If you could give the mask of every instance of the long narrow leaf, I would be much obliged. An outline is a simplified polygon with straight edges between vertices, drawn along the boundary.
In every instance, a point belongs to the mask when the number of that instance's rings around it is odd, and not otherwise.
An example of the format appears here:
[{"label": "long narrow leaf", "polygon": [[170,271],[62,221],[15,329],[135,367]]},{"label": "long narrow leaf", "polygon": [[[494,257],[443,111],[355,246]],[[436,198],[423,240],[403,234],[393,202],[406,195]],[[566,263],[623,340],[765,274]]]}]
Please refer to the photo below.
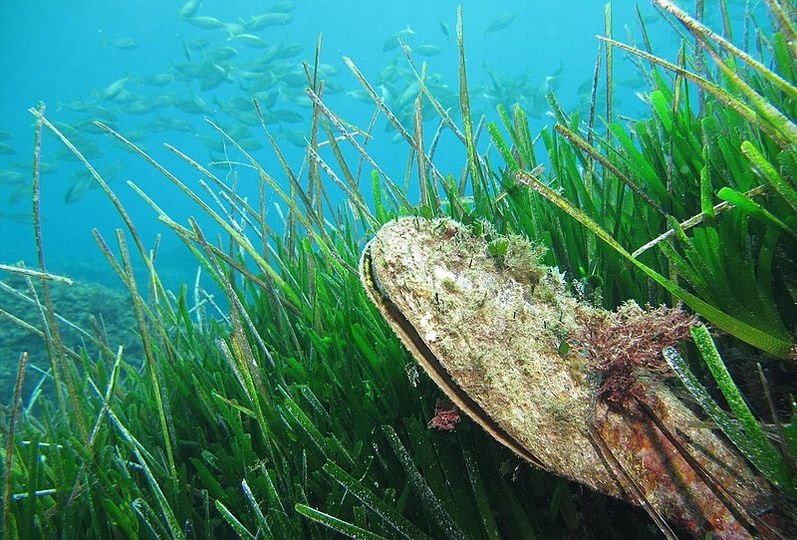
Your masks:
[{"label": "long narrow leaf", "polygon": [[295,509],[298,513],[333,530],[355,539],[374,540],[379,540],[385,538],[381,536],[350,523],[325,513],[303,504],[297,503]]},{"label": "long narrow leaf", "polygon": [[606,231],[582,211],[535,178],[524,171],[518,171],[517,176],[518,181],[527,185],[542,195],[576,220],[669,292],[677,297],[694,310],[718,327],[734,335],[740,339],[775,356],[785,358],[790,354],[793,344],[789,341],[756,328],[725,313],[690,293],[632,256]]}]

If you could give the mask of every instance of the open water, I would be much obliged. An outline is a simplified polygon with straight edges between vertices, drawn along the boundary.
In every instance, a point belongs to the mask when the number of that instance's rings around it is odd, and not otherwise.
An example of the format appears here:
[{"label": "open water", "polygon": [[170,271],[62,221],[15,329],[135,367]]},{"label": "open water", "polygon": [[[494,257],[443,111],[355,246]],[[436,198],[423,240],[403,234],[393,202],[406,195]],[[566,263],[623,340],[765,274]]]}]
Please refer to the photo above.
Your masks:
[{"label": "open water", "polygon": [[[169,289],[194,285],[198,262],[129,184],[134,183],[179,224],[195,215],[210,239],[218,231],[201,210],[143,158],[96,126],[101,121],[149,154],[193,190],[202,192],[199,172],[164,146],[171,145],[206,167],[254,203],[258,197],[258,176],[250,167],[228,163],[245,161],[211,123],[231,134],[284,188],[289,184],[268,139],[273,136],[293,172],[306,172],[305,144],[312,116],[303,64],[313,64],[316,46],[321,39],[320,76],[325,82],[323,100],[338,116],[365,130],[373,119],[374,105],[342,59],[350,58],[409,132],[413,131],[413,106],[420,87],[398,42],[405,43],[435,96],[460,121],[456,23],[458,2],[452,0],[389,2],[362,0],[208,0],[42,1],[0,0],[0,264],[24,263],[37,268],[31,205],[35,120],[29,109],[44,106],[47,118],[68,138],[105,180],[127,210],[148,249],[161,235],[156,267]],[[586,115],[596,57],[604,54],[595,35],[605,34],[606,2],[594,0],[550,1],[462,1],[467,71],[473,117],[497,121],[496,106],[520,103],[529,115],[533,137],[553,122],[545,94],[553,90],[564,111]],[[45,129],[41,147],[41,213],[43,245],[49,272],[125,290],[98,247],[93,229],[116,251],[115,230],[127,230],[115,208],[85,167],[54,133]],[[79,289],[55,299],[57,311],[88,329],[87,313],[95,314],[112,337],[126,343],[125,333],[133,326],[126,300],[103,289]],[[640,18],[658,55],[674,59],[680,37],[674,26],[662,20],[648,2],[621,1],[611,7],[613,36],[628,43],[641,45]],[[7,402],[20,350],[32,351],[31,366],[47,366],[40,340],[5,317],[0,317],[0,401]],[[649,116],[644,97],[649,85],[628,58],[618,52],[614,64],[614,120]],[[407,169],[408,147],[380,115],[367,149],[386,173],[401,182]],[[449,132],[442,137],[434,158],[438,170],[458,176],[465,162],[465,151]],[[0,271],[0,307],[39,326],[37,312],[8,291],[8,284],[24,289],[23,283]],[[274,193],[266,192],[267,223],[280,232],[287,209]],[[437,115],[427,114],[426,144],[440,123]],[[146,290],[146,270],[136,260],[138,285]],[[720,28],[716,6],[705,14],[708,24]],[[266,125],[265,132],[251,100],[259,102]],[[328,186],[334,203],[341,202],[339,189]],[[480,152],[488,152],[489,136],[480,138]],[[213,284],[204,276],[200,286],[213,293]],[[368,199],[369,169],[361,183]],[[347,156],[355,167],[357,156],[349,148]],[[606,129],[599,111],[597,130]],[[335,161],[328,147],[321,157]],[[741,0],[730,2],[738,13]]]},{"label": "open water", "polygon": [[[323,35],[321,54],[327,88],[325,100],[340,116],[366,127],[374,106],[363,102],[363,90],[341,59],[351,58],[408,127],[417,84],[396,41],[398,35],[412,50],[416,63],[428,62],[428,74],[443,102],[457,112],[456,7],[452,0],[388,2],[360,0],[253,1],[249,0],[156,1],[148,0],[66,2],[2,0],[0,8],[0,171],[0,262],[8,264],[21,260],[34,267],[30,193],[35,118],[27,110],[45,103],[47,116],[71,139],[108,182],[130,213],[148,244],[163,230],[152,212],[125,182],[134,181],[178,220],[200,212],[147,163],[104,134],[91,122],[101,120],[138,144],[195,189],[199,175],[164,148],[164,142],[177,147],[202,164],[240,158],[225,151],[221,137],[206,121],[213,120],[239,138],[281,183],[285,179],[250,103],[253,96],[263,105],[270,133],[278,140],[293,169],[300,170],[305,155],[301,147],[311,122],[301,63],[312,63],[316,42]],[[594,35],[604,33],[604,1],[583,0],[561,2],[493,0],[463,2],[468,74],[474,112],[495,119],[495,104],[521,102],[531,115],[534,133],[551,122],[544,93],[553,88],[568,111],[585,103],[599,45]],[[75,277],[115,283],[90,232],[95,227],[109,242],[121,220],[101,189],[56,137],[46,132],[42,147],[42,210],[44,243],[49,269]],[[618,54],[615,70],[618,86],[615,107],[630,115],[644,113],[644,105],[634,94],[642,83],[632,64]],[[380,118],[370,149],[383,168],[401,178],[407,161]],[[160,268],[178,282],[193,275],[195,265],[172,235],[162,239]],[[633,1],[613,4],[614,35],[622,40],[640,41]],[[673,47],[675,32],[663,22],[652,22],[653,7],[642,1],[639,8],[662,53]],[[222,166],[213,170],[225,178],[237,173],[241,192],[256,195],[256,176]],[[438,151],[438,168],[458,172],[463,159],[460,147],[448,153]],[[271,205],[275,228],[280,219]]]}]

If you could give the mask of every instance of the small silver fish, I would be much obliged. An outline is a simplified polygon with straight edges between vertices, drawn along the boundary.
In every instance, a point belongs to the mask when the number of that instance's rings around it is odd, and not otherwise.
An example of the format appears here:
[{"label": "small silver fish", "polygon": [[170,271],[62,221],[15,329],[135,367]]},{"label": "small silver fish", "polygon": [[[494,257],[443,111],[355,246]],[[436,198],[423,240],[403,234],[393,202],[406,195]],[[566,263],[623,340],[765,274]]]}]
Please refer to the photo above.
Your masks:
[{"label": "small silver fish", "polygon": [[4,170],[0,169],[0,184],[17,184],[25,181],[26,177],[21,172],[10,170]]},{"label": "small silver fish", "polygon": [[101,93],[103,99],[108,100],[112,100],[118,96],[124,89],[125,85],[130,79],[129,76],[118,79],[106,87]]},{"label": "small silver fish", "polygon": [[150,86],[155,86],[159,87],[166,86],[174,81],[174,75],[167,73],[162,73],[158,74],[154,74],[149,76],[141,77],[137,77],[136,80],[138,83]]},{"label": "small silver fish", "polygon": [[136,39],[129,37],[121,37],[112,39],[108,42],[110,46],[120,50],[130,50],[138,48],[140,44]]},{"label": "small silver fish", "polygon": [[441,31],[448,41],[450,38],[450,29],[447,23],[441,21],[439,24]]},{"label": "small silver fish", "polygon": [[206,16],[194,16],[186,19],[189,23],[199,28],[204,29],[215,29],[222,28],[225,24],[219,19],[214,17]]},{"label": "small silver fish", "polygon": [[64,198],[64,202],[67,204],[73,204],[83,197],[88,191],[94,187],[98,187],[92,175],[90,174],[81,173],[81,174],[76,175],[76,180],[72,186],[68,190]]},{"label": "small silver fish", "polygon": [[182,7],[178,13],[179,17],[183,18],[187,18],[191,17],[196,13],[200,6],[202,0],[188,0]]},{"label": "small silver fish", "polygon": [[514,13],[507,13],[497,18],[490,23],[485,27],[484,33],[496,32],[504,29],[508,27],[515,20],[516,16]]},{"label": "small silver fish", "polygon": [[15,149],[10,145],[4,143],[0,143],[0,155],[14,155],[17,153]]},{"label": "small silver fish", "polygon": [[442,50],[440,46],[432,44],[425,44],[412,49],[414,53],[420,56],[426,56],[426,57],[438,55]]},{"label": "small silver fish", "polygon": [[284,1],[276,3],[268,10],[273,13],[286,13],[290,12],[294,10],[296,6],[295,2],[291,1]]},{"label": "small silver fish", "polygon": [[395,49],[399,47],[401,42],[404,38],[404,36],[410,35],[414,35],[415,31],[408,26],[406,28],[396,33],[385,41],[382,48],[383,52],[388,52]]}]

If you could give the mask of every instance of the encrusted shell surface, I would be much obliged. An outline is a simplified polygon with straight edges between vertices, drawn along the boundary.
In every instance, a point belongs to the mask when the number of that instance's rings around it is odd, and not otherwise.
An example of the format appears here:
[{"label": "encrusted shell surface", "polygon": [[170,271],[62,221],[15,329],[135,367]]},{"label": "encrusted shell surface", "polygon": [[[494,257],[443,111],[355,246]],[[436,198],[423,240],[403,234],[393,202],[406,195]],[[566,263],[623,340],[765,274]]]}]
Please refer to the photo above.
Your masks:
[{"label": "encrusted shell surface", "polygon": [[[745,537],[748,533],[663,434],[639,411],[614,411],[596,399],[597,380],[578,351],[562,352],[561,342],[582,332],[574,315],[577,309],[587,309],[565,291],[561,275],[554,269],[539,266],[528,257],[529,243],[509,237],[505,250],[489,249],[487,238],[473,234],[469,228],[448,219],[403,218],[386,224],[364,250],[360,271],[368,293],[410,352],[453,402],[503,444],[536,465],[610,495],[620,496],[640,504],[610,469],[594,438],[597,432],[627,476],[631,478],[654,509],[696,532],[712,530],[720,537]],[[769,491],[733,448],[711,430],[697,427],[702,423],[663,385],[653,380],[648,385],[657,417],[687,442],[688,448],[706,470],[751,513],[768,508]]]}]

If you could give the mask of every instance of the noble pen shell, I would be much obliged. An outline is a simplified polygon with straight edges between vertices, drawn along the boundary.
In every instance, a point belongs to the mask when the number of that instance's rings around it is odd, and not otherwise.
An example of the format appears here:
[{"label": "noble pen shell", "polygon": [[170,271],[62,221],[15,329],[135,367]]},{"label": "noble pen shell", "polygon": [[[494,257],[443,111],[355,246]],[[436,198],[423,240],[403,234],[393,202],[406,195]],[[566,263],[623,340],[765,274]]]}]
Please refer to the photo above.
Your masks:
[{"label": "noble pen shell", "polygon": [[454,220],[407,217],[388,222],[365,247],[360,262],[361,279],[372,301],[412,355],[452,402],[500,442],[538,467],[646,508],[651,515],[674,522],[699,535],[712,530],[716,537],[745,537],[760,531],[762,517],[772,508],[769,485],[755,474],[732,446],[708,428],[652,373],[645,380],[645,403],[631,402],[627,407],[611,407],[597,396],[600,380],[579,348],[561,348],[563,338],[577,342],[585,332],[582,320],[598,321],[609,312],[579,302],[567,292],[560,272],[538,264],[541,251],[519,236],[502,237],[481,226],[481,235]]}]

